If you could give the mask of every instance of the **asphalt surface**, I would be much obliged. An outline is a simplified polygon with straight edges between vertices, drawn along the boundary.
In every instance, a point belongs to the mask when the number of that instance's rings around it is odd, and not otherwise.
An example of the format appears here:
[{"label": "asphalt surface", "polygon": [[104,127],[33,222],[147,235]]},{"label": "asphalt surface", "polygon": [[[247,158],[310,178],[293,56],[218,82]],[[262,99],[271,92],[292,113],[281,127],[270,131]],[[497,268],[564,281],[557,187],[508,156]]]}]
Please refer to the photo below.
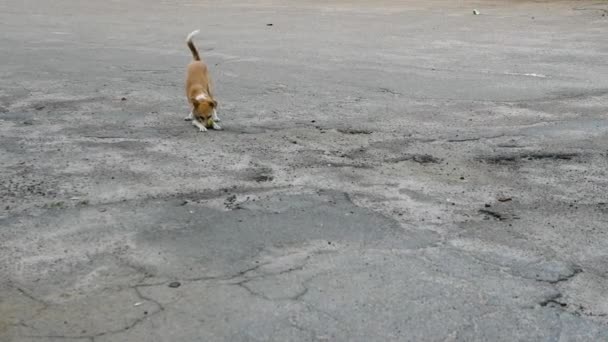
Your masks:
[{"label": "asphalt surface", "polygon": [[[608,341],[608,2],[443,1],[255,1],[150,1],[4,0],[0,4],[0,341]],[[183,38],[197,27],[203,32],[195,40],[214,77],[224,131],[201,132],[183,119],[189,111],[183,89],[185,64],[191,59]]]}]

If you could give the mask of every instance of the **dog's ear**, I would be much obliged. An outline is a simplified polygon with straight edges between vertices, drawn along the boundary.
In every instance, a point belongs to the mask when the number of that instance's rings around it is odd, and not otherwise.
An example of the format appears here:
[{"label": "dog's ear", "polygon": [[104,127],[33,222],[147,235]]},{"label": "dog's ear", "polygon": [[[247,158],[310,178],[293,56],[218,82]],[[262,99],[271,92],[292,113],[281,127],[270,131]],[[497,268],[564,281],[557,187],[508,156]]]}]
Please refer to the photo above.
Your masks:
[{"label": "dog's ear", "polygon": [[212,100],[210,104],[211,104],[211,107],[215,109],[216,107],[217,109],[218,102],[216,100]]},{"label": "dog's ear", "polygon": [[191,98],[191,102],[194,107],[198,107],[199,103],[199,102],[196,98],[192,97],[194,98]]}]

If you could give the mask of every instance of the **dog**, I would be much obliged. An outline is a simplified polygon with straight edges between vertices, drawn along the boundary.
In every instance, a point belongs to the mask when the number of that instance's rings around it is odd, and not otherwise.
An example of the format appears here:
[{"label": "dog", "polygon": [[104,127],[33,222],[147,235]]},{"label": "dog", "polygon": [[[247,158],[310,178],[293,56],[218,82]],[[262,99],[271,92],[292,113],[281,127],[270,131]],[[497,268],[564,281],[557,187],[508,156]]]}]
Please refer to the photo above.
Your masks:
[{"label": "dog", "polygon": [[207,66],[201,59],[197,50],[191,39],[201,31],[196,29],[187,36],[186,42],[193,56],[193,60],[187,67],[186,90],[186,94],[188,101],[192,108],[191,112],[184,120],[191,121],[201,132],[205,132],[209,128],[216,130],[222,129],[216,122],[220,121],[217,115],[217,108],[218,104],[211,92],[211,81]]}]

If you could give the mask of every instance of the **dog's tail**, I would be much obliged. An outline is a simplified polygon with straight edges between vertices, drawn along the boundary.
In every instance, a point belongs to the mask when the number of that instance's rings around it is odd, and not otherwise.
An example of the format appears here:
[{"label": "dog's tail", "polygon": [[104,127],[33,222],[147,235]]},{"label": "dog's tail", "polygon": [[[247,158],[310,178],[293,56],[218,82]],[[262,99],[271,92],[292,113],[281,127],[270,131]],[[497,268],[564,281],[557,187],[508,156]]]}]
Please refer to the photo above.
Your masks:
[{"label": "dog's tail", "polygon": [[192,38],[200,32],[200,30],[196,30],[192,32],[187,36],[186,42],[188,46],[192,53],[194,60],[199,61],[200,61],[200,57],[197,50],[192,41]]}]

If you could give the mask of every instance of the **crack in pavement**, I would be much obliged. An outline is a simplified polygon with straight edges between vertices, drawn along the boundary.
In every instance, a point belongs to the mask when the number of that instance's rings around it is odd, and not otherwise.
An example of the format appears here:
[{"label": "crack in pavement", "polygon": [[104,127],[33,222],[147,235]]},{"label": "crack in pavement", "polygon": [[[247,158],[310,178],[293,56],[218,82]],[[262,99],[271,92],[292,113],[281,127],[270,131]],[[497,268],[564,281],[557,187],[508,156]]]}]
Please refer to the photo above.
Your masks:
[{"label": "crack in pavement", "polygon": [[[227,281],[226,285],[239,286],[252,296],[268,301],[300,301],[309,291],[308,283],[324,272],[314,275],[300,282],[301,290],[290,296],[284,296],[273,298],[251,287],[248,283],[255,280],[278,276],[303,270],[314,256],[329,253],[335,253],[337,250],[316,250],[299,260],[297,264],[278,271],[266,271],[260,270],[266,266],[273,265],[272,261],[260,263],[246,268],[232,274],[179,279],[185,282],[218,281]],[[122,328],[100,332],[96,334],[72,335],[31,335],[25,337],[34,338],[83,339],[93,340],[98,337],[120,334],[132,329],[150,318],[160,314],[166,310],[165,306],[153,298],[145,295],[139,290],[142,288],[166,285],[170,280],[154,283],[140,283],[154,276],[143,268],[136,265],[128,265],[131,269],[144,274],[137,284],[130,286],[140,300],[152,303],[158,308],[149,314],[145,313]],[[536,304],[542,307],[563,307],[567,305],[558,300],[563,297],[561,293],[556,293]],[[531,280],[530,278],[525,277],[506,272],[509,268],[486,261],[459,249],[448,248],[459,253],[463,253],[484,264],[492,265],[510,276]],[[572,272],[567,274],[560,274],[556,280],[536,280],[554,285],[571,279],[583,271],[581,267],[575,266]],[[15,288],[25,296],[45,306],[43,310],[47,308],[48,304],[30,294],[24,290],[17,287]],[[313,307],[308,303],[302,302],[309,311],[314,311],[330,317],[336,321],[341,322],[337,318]]]},{"label": "crack in pavement", "polygon": [[578,266],[574,266],[571,274],[561,275],[560,274],[556,280],[547,280],[537,279],[537,281],[546,282],[552,284],[557,284],[561,282],[567,281],[573,278],[579,274],[583,272],[583,269]]},{"label": "crack in pavement", "polygon": [[49,304],[42,300],[38,298],[26,291],[22,288],[18,286],[14,285],[12,282],[8,284],[17,290],[17,291],[26,297],[42,305],[43,306],[43,310],[47,308],[49,305]]},{"label": "crack in pavement", "polygon": [[538,303],[541,307],[545,307],[549,305],[550,304],[556,304],[560,306],[565,306],[565,304],[558,301],[559,298],[562,298],[562,295],[559,291],[558,293],[554,294],[543,300]]},{"label": "crack in pavement", "polygon": [[[511,266],[507,266],[492,262],[484,259],[472,253],[453,246],[449,247],[444,247],[454,251],[466,255],[483,264],[490,265],[498,268],[500,272],[507,274],[513,277],[530,280],[535,280],[538,282],[542,282],[550,284],[555,285],[559,283],[567,281],[573,278],[584,271],[580,266],[575,265],[571,265],[572,269],[572,273],[558,275],[557,279],[553,280],[535,278],[510,272],[510,270],[515,269]],[[528,264],[524,266],[527,267],[533,264]]]},{"label": "crack in pavement", "polygon": [[[272,265],[272,262],[263,262],[232,274],[213,276],[205,276],[189,278],[178,278],[174,280],[185,282],[223,281],[229,281],[237,279],[241,277],[246,277],[245,281],[247,282],[251,280],[264,278],[267,277],[281,275],[296,271],[302,270],[313,256],[322,254],[335,253],[335,250],[319,250],[312,252],[303,259],[299,265],[290,267],[286,269],[275,272],[263,272],[260,274],[249,276],[246,274],[256,271],[265,266]],[[172,279],[155,283],[139,283],[134,286],[138,287],[145,287],[162,286],[172,281]],[[145,270],[142,268],[131,265],[131,268]],[[140,282],[146,279],[148,277],[144,277]]]},{"label": "crack in pavement", "polygon": [[[452,247],[445,247],[459,253],[461,253],[472,258],[479,263],[492,266],[497,267],[497,271],[510,277],[528,280],[535,280],[540,283],[545,283],[550,285],[557,292],[552,295],[537,303],[535,303],[543,307],[551,307],[552,304],[561,309],[569,305],[558,300],[563,297],[562,293],[558,290],[557,285],[570,280],[584,271],[580,266],[573,266],[572,273],[558,276],[556,280],[539,279],[531,278],[511,272],[512,267],[497,264],[483,259],[471,253]],[[433,260],[427,259],[427,262],[433,264]]]},{"label": "crack in pavement", "polygon": [[447,139],[444,141],[449,142],[463,142],[478,141],[483,139],[485,140],[489,140],[510,136],[514,137],[514,134],[513,136],[508,134],[498,134],[500,135],[489,136],[485,136],[466,138],[453,138]]},{"label": "crack in pavement", "polygon": [[26,323],[26,321],[31,320],[37,317],[43,313],[43,312],[49,308],[50,304],[41,299],[40,299],[26,291],[22,288],[11,281],[7,284],[17,290],[21,294],[27,298],[41,305],[41,307],[36,310],[32,316],[25,320],[23,319],[18,320],[15,324],[8,324],[14,326],[21,326],[30,329],[37,330]]},{"label": "crack in pavement", "polygon": [[[143,295],[139,289],[140,285],[129,286],[140,300],[150,302],[156,305],[157,309],[149,313],[145,310],[143,315],[124,327],[119,329],[106,331],[95,334],[69,335],[25,335],[23,337],[39,339],[45,338],[66,339],[71,339],[75,340],[80,339],[87,339],[93,342],[96,337],[109,336],[121,333],[131,329],[143,322],[147,319],[156,315],[164,311],[165,309],[161,303],[152,298]],[[10,285],[26,297],[42,305],[42,307],[31,317],[26,320],[20,320],[16,325],[22,326],[29,329],[36,330],[36,328],[26,323],[26,321],[32,320],[53,305],[41,300],[19,287],[11,283]],[[142,271],[132,265],[127,265],[130,267],[138,271]],[[146,273],[142,280],[150,276]]]},{"label": "crack in pavement", "polygon": [[67,339],[87,339],[94,341],[95,338],[100,337],[116,335],[127,331],[139,325],[148,319],[157,315],[165,311],[164,306],[159,302],[142,294],[136,286],[131,287],[139,299],[143,301],[148,301],[156,305],[157,309],[149,313],[146,310],[141,317],[137,318],[127,325],[119,329],[105,331],[94,334],[72,335],[26,335],[23,337],[32,338],[44,338]]},{"label": "crack in pavement", "polygon": [[[87,208],[93,208],[108,209],[113,206],[123,206],[125,202],[136,203],[143,203],[160,200],[171,200],[186,199],[192,202],[199,202],[215,200],[223,197],[229,194],[250,194],[269,193],[275,191],[288,190],[288,186],[276,186],[258,187],[243,187],[237,188],[231,187],[227,187],[215,189],[204,189],[194,190],[187,192],[180,192],[157,194],[145,194],[139,197],[125,198],[121,198],[109,201],[89,202],[84,206]],[[13,211],[10,216],[0,218],[16,220],[16,219],[30,216],[32,211],[42,209],[49,212],[56,212],[74,209],[82,209],[83,206],[77,202],[66,199],[55,201],[49,201],[46,205],[41,205],[28,206],[18,211]],[[62,207],[52,207],[50,205],[56,203],[62,203]]]},{"label": "crack in pavement", "polygon": [[[553,280],[529,278],[525,276],[512,273],[502,269],[511,269],[511,267],[507,267],[484,260],[470,253],[464,252],[477,261],[482,263],[499,267],[500,271],[515,277],[530,280],[536,280],[537,282],[549,284],[558,292],[537,303],[542,307],[555,308],[565,312],[569,312],[578,315],[583,315],[593,317],[607,317],[608,314],[594,314],[590,312],[586,312],[582,306],[574,302],[570,303],[560,300],[563,296],[562,292],[558,290],[558,285],[564,282],[568,282],[585,271],[579,266],[573,264],[571,273],[567,274],[558,275],[557,279]],[[569,306],[573,308],[571,311],[565,310]]]},{"label": "crack in pavement", "polygon": [[245,284],[251,280],[245,280],[232,285],[239,286],[247,291],[250,295],[269,301],[285,301],[283,300],[298,301],[309,291],[308,287],[303,286],[303,290],[299,291],[299,292],[292,296],[288,296],[282,297],[271,298],[264,294],[256,291],[252,289]]}]

